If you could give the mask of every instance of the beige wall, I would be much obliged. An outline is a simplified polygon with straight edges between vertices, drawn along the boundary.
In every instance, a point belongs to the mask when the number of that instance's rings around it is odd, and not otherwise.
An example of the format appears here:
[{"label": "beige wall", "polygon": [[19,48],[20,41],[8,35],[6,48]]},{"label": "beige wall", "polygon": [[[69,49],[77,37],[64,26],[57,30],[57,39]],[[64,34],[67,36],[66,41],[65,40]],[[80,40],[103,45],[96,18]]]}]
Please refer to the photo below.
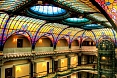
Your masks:
[{"label": "beige wall", "polygon": [[62,47],[67,46],[68,46],[68,43],[66,39],[60,39],[57,44],[57,48],[58,47],[64,46]]},{"label": "beige wall", "polygon": [[72,57],[71,56],[70,63],[70,67],[76,67],[78,63],[77,64],[78,60],[77,61],[78,57],[76,56]]},{"label": "beige wall", "polygon": [[[44,70],[39,68],[39,66],[42,66],[44,62],[45,63],[45,66],[44,66],[45,71],[47,71],[47,62],[49,62],[49,68],[51,69],[49,71],[50,73],[52,72],[52,60],[50,58],[39,58],[35,60],[36,65],[35,65],[35,72],[37,72],[37,73],[41,71],[44,71]],[[40,73],[39,75],[41,75]],[[45,74],[45,73],[42,73]],[[38,67],[36,68],[36,67]],[[42,68],[43,68],[43,67]],[[38,68],[39,68],[39,69]]]},{"label": "beige wall", "polygon": [[45,60],[44,62],[40,62],[36,63],[36,72],[37,74],[38,72],[37,77],[45,76],[47,73],[47,62]]},{"label": "beige wall", "polygon": [[36,47],[50,47],[51,43],[51,40],[48,38],[42,38],[38,40],[36,44]]},{"label": "beige wall", "polygon": [[78,40],[74,40],[71,45],[74,46],[78,46],[79,45]]},{"label": "beige wall", "polygon": [[57,60],[59,59],[66,58],[66,57],[62,55],[60,56],[53,56],[54,60],[58,61]]},{"label": "beige wall", "polygon": [[[30,76],[29,72],[30,74],[30,64],[23,64],[21,65],[15,65],[14,68],[14,77],[16,78],[24,76],[26,76],[22,78],[29,78]],[[28,75],[29,75],[29,76],[28,77]]]},{"label": "beige wall", "polygon": [[23,47],[31,47],[31,45],[28,39],[21,35],[14,35],[10,37],[9,38],[6,42],[4,46],[4,48],[17,48],[17,41],[14,41],[14,39],[23,39]]},{"label": "beige wall", "polygon": [[64,59],[59,59],[59,70],[62,71],[67,70],[68,66],[68,60],[67,62],[68,58],[62,58]]},{"label": "beige wall", "polygon": [[[4,66],[1,67],[2,72],[1,73],[1,78],[5,78],[5,69],[8,68],[13,68],[13,66],[16,65],[20,64],[29,63],[28,60],[19,60],[17,61],[6,62],[5,61]],[[12,72],[13,74],[14,77],[14,71]],[[15,69],[13,69],[13,70],[14,70]]]}]

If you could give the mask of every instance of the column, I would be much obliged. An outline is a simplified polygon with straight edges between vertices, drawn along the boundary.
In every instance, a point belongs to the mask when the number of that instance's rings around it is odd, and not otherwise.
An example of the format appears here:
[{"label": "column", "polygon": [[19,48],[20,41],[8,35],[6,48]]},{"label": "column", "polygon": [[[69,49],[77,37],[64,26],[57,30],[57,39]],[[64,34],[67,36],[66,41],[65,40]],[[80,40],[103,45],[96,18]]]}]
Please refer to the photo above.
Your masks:
[{"label": "column", "polygon": [[35,65],[34,60],[31,60],[30,67],[31,78],[32,77],[36,76],[35,75]]},{"label": "column", "polygon": [[3,51],[3,45],[0,45],[0,52]]},{"label": "column", "polygon": [[32,44],[32,51],[36,50],[35,49],[35,44]]},{"label": "column", "polygon": [[67,61],[68,67],[69,70],[71,64],[70,61],[71,57],[68,55],[65,56],[68,58],[68,63]]},{"label": "column", "polygon": [[69,49],[71,49],[71,43],[69,43],[68,47],[69,45]]},{"label": "column", "polygon": [[54,59],[52,59],[52,72],[54,72]]},{"label": "column", "polygon": [[54,42],[53,45],[53,51],[56,50],[56,42]]}]

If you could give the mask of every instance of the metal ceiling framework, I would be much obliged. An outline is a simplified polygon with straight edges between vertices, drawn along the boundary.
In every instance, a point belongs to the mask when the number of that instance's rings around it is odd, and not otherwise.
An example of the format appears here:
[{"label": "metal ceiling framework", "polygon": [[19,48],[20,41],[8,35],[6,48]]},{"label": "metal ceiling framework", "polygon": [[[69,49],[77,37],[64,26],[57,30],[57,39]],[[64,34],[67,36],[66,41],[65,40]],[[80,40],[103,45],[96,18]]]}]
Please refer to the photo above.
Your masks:
[{"label": "metal ceiling framework", "polygon": [[[99,37],[106,36],[110,37],[113,41],[116,41],[117,35],[117,34],[112,28],[111,30],[112,26],[110,23],[105,17],[103,14],[101,14],[99,10],[94,6],[93,5],[89,0],[70,0],[52,0],[56,3],[69,8],[73,10],[79,14],[88,14],[85,17],[100,24],[106,26],[104,27],[109,27],[111,28],[95,29],[91,30],[86,30],[79,28],[70,27],[67,25],[65,25],[57,23],[48,23],[47,21],[38,19],[32,18],[25,16],[15,15],[11,17],[7,13],[3,13],[6,11],[10,11],[13,10],[13,13],[17,7],[23,6],[25,4],[29,1],[32,1],[30,0],[24,0],[20,2],[18,1],[20,0],[16,0],[8,1],[8,2],[4,0],[5,1],[0,1],[0,6],[2,6],[2,8],[0,8],[1,12],[3,10],[5,11],[0,13],[0,47],[2,46],[2,48],[4,44],[7,39],[14,34],[22,34],[26,36],[30,41],[33,44],[38,41],[38,39],[42,37],[42,36],[46,36],[52,35],[54,39],[51,40],[56,41],[57,41],[62,38],[65,37],[69,38],[69,42],[71,42],[75,39],[76,39],[80,36],[85,37],[83,38],[89,37],[96,42],[101,38]],[[48,33],[49,35],[47,35]]]}]

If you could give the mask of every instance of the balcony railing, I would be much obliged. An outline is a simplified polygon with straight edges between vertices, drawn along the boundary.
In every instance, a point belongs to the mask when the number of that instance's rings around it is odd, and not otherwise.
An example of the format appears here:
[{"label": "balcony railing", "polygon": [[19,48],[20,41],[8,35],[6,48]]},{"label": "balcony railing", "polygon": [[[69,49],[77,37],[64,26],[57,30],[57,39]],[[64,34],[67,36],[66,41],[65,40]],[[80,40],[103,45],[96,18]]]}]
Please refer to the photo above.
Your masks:
[{"label": "balcony railing", "polygon": [[31,53],[31,47],[24,47],[22,48],[4,48],[3,52],[4,54],[7,53],[21,53],[26,52]]},{"label": "balcony railing", "polygon": [[53,47],[35,47],[35,52],[52,52],[53,51]]}]

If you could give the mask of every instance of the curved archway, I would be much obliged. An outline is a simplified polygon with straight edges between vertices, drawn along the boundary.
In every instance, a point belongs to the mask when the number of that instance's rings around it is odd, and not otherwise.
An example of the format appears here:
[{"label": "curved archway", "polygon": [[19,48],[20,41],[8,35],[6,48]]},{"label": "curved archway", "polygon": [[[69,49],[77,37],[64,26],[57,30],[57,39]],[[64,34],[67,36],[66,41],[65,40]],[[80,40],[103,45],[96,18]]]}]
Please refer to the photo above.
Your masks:
[{"label": "curved archway", "polygon": [[23,35],[19,34],[14,34],[12,35],[8,38],[4,44],[3,54],[4,53],[15,53],[13,52],[17,53],[21,52],[19,53],[24,52],[31,52],[31,43],[28,38]]},{"label": "curved archway", "polygon": [[76,39],[72,41],[71,45],[71,49],[78,49],[79,47],[79,41]]},{"label": "curved archway", "polygon": [[96,47],[96,43],[90,38],[85,38],[87,39],[83,40],[82,45],[82,49],[85,50],[89,51],[89,50],[93,51],[97,50]]},{"label": "curved archway", "polygon": [[36,43],[35,47],[35,51],[38,52],[47,51],[45,52],[49,51],[53,51],[53,44],[50,38],[46,36],[42,36]]},{"label": "curved archway", "polygon": [[62,39],[59,39],[56,45],[56,50],[68,50],[68,41],[64,38],[60,38]]},{"label": "curved archway", "polygon": [[97,44],[90,38],[85,38],[87,39],[83,40],[82,45],[83,46],[95,46]]}]

